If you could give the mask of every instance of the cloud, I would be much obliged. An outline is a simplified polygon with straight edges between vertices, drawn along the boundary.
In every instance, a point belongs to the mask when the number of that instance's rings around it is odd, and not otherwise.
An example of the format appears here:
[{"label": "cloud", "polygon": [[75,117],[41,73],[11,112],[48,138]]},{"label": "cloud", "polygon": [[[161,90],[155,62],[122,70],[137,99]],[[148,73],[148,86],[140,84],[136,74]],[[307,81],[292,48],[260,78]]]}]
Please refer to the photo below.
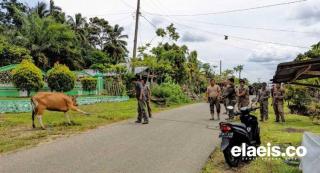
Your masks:
[{"label": "cloud", "polygon": [[289,13],[289,18],[297,20],[301,22],[301,24],[306,25],[313,25],[319,23],[320,23],[320,4],[318,0],[310,0],[312,1],[308,1],[307,4],[303,5],[304,6],[299,6],[295,8],[291,11]]},{"label": "cloud", "polygon": [[276,48],[272,46],[264,46],[259,48],[259,50],[254,52],[249,55],[248,62],[258,63],[268,67],[269,66],[273,66],[279,63],[287,61],[291,61],[295,58],[298,53],[298,50],[293,48],[280,48],[278,47]]},{"label": "cloud", "polygon": [[157,26],[163,23],[164,21],[164,19],[159,17],[153,17],[151,21],[153,24]]},{"label": "cloud", "polygon": [[182,41],[185,42],[204,42],[209,41],[208,37],[203,36],[201,35],[197,35],[189,32],[185,32],[182,37]]}]

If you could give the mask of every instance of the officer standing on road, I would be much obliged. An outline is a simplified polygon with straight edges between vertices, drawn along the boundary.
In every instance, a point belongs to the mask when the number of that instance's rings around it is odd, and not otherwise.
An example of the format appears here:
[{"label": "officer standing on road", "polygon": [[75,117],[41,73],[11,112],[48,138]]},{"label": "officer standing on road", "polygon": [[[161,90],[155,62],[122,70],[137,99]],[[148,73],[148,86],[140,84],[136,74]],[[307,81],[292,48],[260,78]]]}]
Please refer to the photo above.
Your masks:
[{"label": "officer standing on road", "polygon": [[258,101],[260,104],[260,112],[261,120],[259,121],[263,121],[268,120],[268,100],[270,96],[270,91],[266,88],[267,84],[264,82],[262,83],[262,87],[258,92],[258,98],[257,96]]},{"label": "officer standing on road", "polygon": [[227,81],[226,80],[222,82],[222,93],[220,98],[220,102],[224,105],[225,111],[224,115],[225,114],[227,114],[228,110],[227,112],[226,100],[223,96],[227,89]]},{"label": "officer standing on road", "polygon": [[280,86],[282,85],[278,83],[277,82],[276,87],[273,92],[273,104],[274,110],[276,117],[276,122],[280,122],[280,118],[282,122],[285,122],[284,113],[284,100],[285,90]]},{"label": "officer standing on road", "polygon": [[148,84],[147,84],[145,79],[143,79],[142,82],[144,90],[144,94],[146,97],[146,105],[149,117],[150,119],[152,116],[152,112],[150,104],[151,96],[151,90]]},{"label": "officer standing on road", "polygon": [[240,80],[240,85],[237,92],[238,100],[238,109],[240,109],[240,108],[249,106],[249,90],[247,86],[245,86],[245,80],[241,79]]},{"label": "officer standing on road", "polygon": [[144,121],[143,124],[149,124],[148,117],[146,114],[146,102],[145,104],[146,98],[144,94],[144,91],[143,86],[140,78],[139,80],[138,77],[136,77],[132,80],[135,85],[136,98],[138,103],[138,107],[137,112],[138,110],[138,115],[136,123],[141,123],[143,117]]},{"label": "officer standing on road", "polygon": [[229,78],[227,81],[227,86],[225,92],[224,91],[223,96],[226,100],[226,106],[232,106],[233,108],[232,110],[228,110],[229,119],[233,119],[234,113],[234,107],[236,103],[236,93],[234,84],[234,80],[233,78]]},{"label": "officer standing on road", "polygon": [[220,119],[220,101],[219,99],[221,94],[221,90],[220,86],[216,84],[214,79],[211,79],[210,82],[210,86],[207,87],[207,91],[206,93],[207,99],[210,105],[210,109],[211,117],[213,117],[209,120],[214,120],[214,109],[216,106],[217,117],[219,121]]}]

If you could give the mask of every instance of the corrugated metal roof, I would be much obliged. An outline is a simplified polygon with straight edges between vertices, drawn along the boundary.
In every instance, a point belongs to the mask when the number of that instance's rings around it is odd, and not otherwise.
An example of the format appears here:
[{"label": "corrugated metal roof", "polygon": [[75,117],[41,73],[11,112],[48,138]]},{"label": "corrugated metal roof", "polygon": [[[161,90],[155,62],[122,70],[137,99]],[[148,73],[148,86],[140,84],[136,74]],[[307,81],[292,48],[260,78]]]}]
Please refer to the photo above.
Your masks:
[{"label": "corrugated metal roof", "polygon": [[275,83],[291,83],[296,81],[297,80],[312,78],[320,77],[320,57],[318,58],[314,58],[309,60],[301,61],[295,61],[291,62],[281,63],[278,66],[275,74],[272,80]]}]

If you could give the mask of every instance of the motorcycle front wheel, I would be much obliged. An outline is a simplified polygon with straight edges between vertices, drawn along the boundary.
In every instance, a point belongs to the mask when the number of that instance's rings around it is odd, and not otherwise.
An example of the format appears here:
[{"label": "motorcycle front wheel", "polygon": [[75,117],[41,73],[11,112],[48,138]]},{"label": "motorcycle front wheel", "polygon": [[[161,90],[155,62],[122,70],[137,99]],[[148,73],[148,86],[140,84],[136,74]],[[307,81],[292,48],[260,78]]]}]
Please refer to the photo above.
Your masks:
[{"label": "motorcycle front wheel", "polygon": [[225,160],[230,167],[237,167],[240,161],[240,157],[234,157],[231,153],[231,149],[233,148],[229,146],[224,150],[223,151],[223,152]]}]

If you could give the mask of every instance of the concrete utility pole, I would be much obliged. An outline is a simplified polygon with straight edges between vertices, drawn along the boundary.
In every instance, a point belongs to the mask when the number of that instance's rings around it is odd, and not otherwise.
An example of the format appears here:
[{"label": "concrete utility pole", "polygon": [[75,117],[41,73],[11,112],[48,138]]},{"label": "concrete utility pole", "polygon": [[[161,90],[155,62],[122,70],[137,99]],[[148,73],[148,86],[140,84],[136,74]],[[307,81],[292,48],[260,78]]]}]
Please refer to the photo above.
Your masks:
[{"label": "concrete utility pole", "polygon": [[[132,59],[133,61],[136,57],[137,45],[138,29],[139,24],[140,8],[140,0],[137,0],[137,7],[136,14],[135,29],[134,42],[133,51],[133,55]],[[133,73],[134,72],[134,68],[132,64],[131,63],[132,69]]]},{"label": "concrete utility pole", "polygon": [[222,73],[222,61],[220,59],[220,76]]}]

